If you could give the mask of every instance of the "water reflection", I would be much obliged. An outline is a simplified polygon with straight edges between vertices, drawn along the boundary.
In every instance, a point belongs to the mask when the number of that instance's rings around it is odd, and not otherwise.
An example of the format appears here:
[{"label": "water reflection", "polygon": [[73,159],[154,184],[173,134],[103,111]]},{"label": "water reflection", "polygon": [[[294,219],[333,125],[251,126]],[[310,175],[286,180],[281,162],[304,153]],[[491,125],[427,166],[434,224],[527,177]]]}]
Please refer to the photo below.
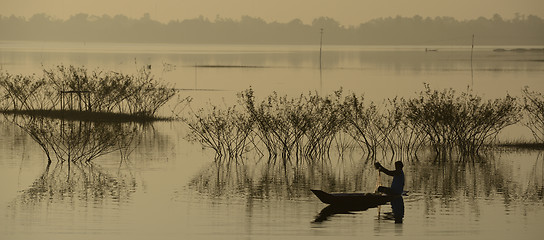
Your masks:
[{"label": "water reflection", "polygon": [[41,117],[20,115],[16,116],[6,117],[9,121],[17,125],[31,137],[40,146],[47,156],[49,163],[54,156],[59,162],[89,162],[103,155],[116,151],[120,151],[122,158],[127,158],[130,153],[135,149],[138,144],[143,126],[132,123],[116,123],[81,121],[69,121],[61,119],[56,119]]},{"label": "water reflection", "polygon": [[[131,169],[129,156],[138,145],[142,137],[143,126],[130,123],[114,123],[75,121],[28,116],[5,116],[8,121],[17,125],[39,145],[48,158],[47,164],[41,173],[28,188],[24,190],[15,200],[11,202],[9,207],[14,215],[24,214],[28,208],[34,206],[48,207],[61,206],[72,208],[82,206],[96,205],[100,208],[120,206],[124,203],[129,202],[137,186],[136,178]],[[102,156],[108,167],[104,168],[93,161]],[[119,151],[116,159],[107,159],[105,155],[115,151]],[[46,210],[48,214],[60,214],[54,211]],[[50,159],[55,157],[57,162]]]},{"label": "water reflection", "polygon": [[[482,156],[466,157],[457,159],[452,155],[445,161],[436,161],[435,156],[429,155],[404,161],[405,165],[407,196],[398,199],[385,206],[385,213],[390,209],[391,213],[382,214],[382,219],[390,220],[399,223],[403,222],[405,211],[405,205],[422,204],[423,214],[429,216],[442,212],[449,212],[467,204],[470,213],[478,220],[482,201],[503,199],[504,207],[525,201],[534,202],[542,202],[544,171],[542,154],[538,154],[534,163],[526,167],[529,174],[516,172],[517,164],[523,164],[514,159],[522,154],[514,153],[503,154],[499,153]],[[378,175],[371,162],[364,159],[331,159],[311,164],[305,162],[299,165],[291,164],[283,165],[256,159],[246,159],[242,161],[216,161],[197,174],[189,184],[190,188],[208,197],[220,202],[229,199],[245,199],[249,202],[255,199],[272,198],[282,201],[300,200],[314,202],[320,202],[308,189],[321,189],[331,192],[373,192],[376,188]],[[374,204],[364,204],[357,206],[325,206],[315,217],[314,222],[322,222],[337,214],[350,214],[374,208],[378,206]],[[382,160],[383,165],[390,168],[395,164],[392,160]],[[389,185],[391,180],[383,178],[382,185]]]},{"label": "water reflection", "polygon": [[75,163],[69,162],[48,163],[43,172],[28,189],[24,190],[16,202],[22,204],[34,204],[44,200],[50,202],[63,203],[74,203],[74,198],[85,202],[91,202],[104,201],[106,198],[113,202],[120,203],[128,201],[128,200],[136,188],[136,180],[132,175],[121,170],[121,163],[116,176],[107,172],[98,165],[91,163]]},{"label": "water reflection", "polygon": [[364,189],[374,189],[376,173],[369,168],[370,161],[362,160],[325,160],[312,162],[308,161],[301,161],[300,164],[278,162],[259,158],[242,161],[215,161],[205,168],[190,181],[189,186],[202,194],[213,197],[230,197],[234,196],[259,199],[268,198],[294,199],[299,198],[313,198],[310,188],[338,191],[360,191]]},{"label": "water reflection", "polygon": [[[366,211],[370,209],[380,207],[381,205],[385,205],[385,203],[379,203],[373,202],[367,201],[369,202],[362,202],[359,204],[351,204],[346,206],[338,205],[329,205],[322,209],[318,215],[315,218],[313,222],[316,223],[320,223],[329,220],[330,217],[339,214],[353,214],[356,212]],[[390,203],[391,205],[392,212],[388,212],[383,214],[383,219],[392,220],[396,223],[403,223],[404,213],[404,201],[402,196],[392,199]]]},{"label": "water reflection", "polygon": [[535,161],[531,166],[531,170],[528,175],[527,186],[524,190],[523,188],[525,199],[529,199],[535,201],[540,201],[544,200],[544,153],[540,151]]},{"label": "water reflection", "polygon": [[[410,185],[411,190],[432,196],[439,196],[445,199],[452,199],[457,196],[462,195],[472,199],[484,197],[489,197],[493,194],[500,194],[504,197],[505,201],[509,201],[520,198],[527,199],[532,198],[536,200],[543,200],[539,197],[538,189],[542,187],[542,180],[536,180],[543,177],[544,170],[540,167],[540,173],[538,166],[542,166],[542,153],[537,154],[532,173],[534,179],[527,182],[518,182],[519,178],[514,175],[511,159],[507,159],[499,152],[481,156],[473,156],[470,160],[453,158],[447,161],[435,161],[433,160],[413,162],[411,173],[413,176]],[[527,184],[532,185],[532,188],[522,187]]]}]

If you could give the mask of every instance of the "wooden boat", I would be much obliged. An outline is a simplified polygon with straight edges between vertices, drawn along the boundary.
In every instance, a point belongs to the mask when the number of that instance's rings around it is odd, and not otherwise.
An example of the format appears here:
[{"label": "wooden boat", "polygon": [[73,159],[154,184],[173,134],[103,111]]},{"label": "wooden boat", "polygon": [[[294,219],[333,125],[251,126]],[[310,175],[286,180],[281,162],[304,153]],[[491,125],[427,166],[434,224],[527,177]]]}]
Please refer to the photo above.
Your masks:
[{"label": "wooden boat", "polygon": [[374,207],[385,204],[395,198],[400,197],[400,196],[391,195],[387,195],[379,193],[328,193],[321,190],[311,190],[322,202],[328,204],[338,206],[342,206],[348,208],[363,208],[365,209]]}]

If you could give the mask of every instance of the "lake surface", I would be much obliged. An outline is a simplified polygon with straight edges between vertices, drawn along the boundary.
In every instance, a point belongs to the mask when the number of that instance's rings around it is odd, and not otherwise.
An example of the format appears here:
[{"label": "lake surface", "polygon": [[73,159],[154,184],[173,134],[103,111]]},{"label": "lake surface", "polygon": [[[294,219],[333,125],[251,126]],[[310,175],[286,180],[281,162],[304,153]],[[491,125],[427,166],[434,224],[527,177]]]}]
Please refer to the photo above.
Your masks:
[{"label": "lake surface", "polygon": [[[187,140],[188,129],[182,122],[160,122],[137,129],[128,155],[116,151],[95,159],[90,163],[60,163],[55,160],[48,166],[45,153],[33,138],[9,120],[2,118],[0,127],[0,239],[306,239],[323,238],[347,239],[400,237],[407,239],[435,238],[464,239],[540,239],[544,232],[544,152],[499,149],[468,160],[453,156],[445,162],[436,160],[430,152],[422,151],[417,156],[404,159],[408,195],[403,197],[405,209],[403,225],[386,218],[392,210],[390,205],[344,214],[331,215],[324,221],[315,221],[325,207],[308,189],[319,189],[334,192],[374,192],[379,178],[383,186],[392,181],[382,173],[380,177],[360,151],[354,150],[341,155],[333,151],[330,158],[317,164],[298,164],[287,168],[252,154],[238,161],[214,162],[213,152]],[[63,64],[131,73],[143,65],[151,65],[154,75],[182,90],[182,95],[194,98],[190,111],[206,106],[207,102],[220,106],[236,104],[236,93],[252,86],[258,98],[263,98],[273,91],[293,96],[312,91],[328,94],[342,87],[347,92],[362,94],[376,102],[396,96],[412,96],[423,89],[423,82],[434,88],[453,88],[461,91],[470,86],[484,98],[504,97],[507,93],[519,97],[524,86],[544,93],[544,53],[492,52],[493,47],[475,47],[471,68],[470,47],[436,47],[438,52],[425,52],[423,47],[406,46],[390,47],[366,47],[324,46],[321,72],[318,46],[254,46],[64,43],[22,43],[0,42],[0,69],[11,74],[41,74],[41,69]],[[500,137],[506,139],[530,138],[529,132],[521,125],[509,127]],[[390,169],[393,165],[391,159],[377,159]]]}]

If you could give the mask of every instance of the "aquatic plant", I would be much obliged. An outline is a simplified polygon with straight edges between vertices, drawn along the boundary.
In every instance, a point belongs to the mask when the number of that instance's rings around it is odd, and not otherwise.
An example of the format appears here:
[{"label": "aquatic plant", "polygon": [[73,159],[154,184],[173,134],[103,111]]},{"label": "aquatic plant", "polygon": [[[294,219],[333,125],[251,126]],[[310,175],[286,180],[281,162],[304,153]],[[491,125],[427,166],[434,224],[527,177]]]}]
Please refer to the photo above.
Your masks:
[{"label": "aquatic plant", "polygon": [[193,113],[193,117],[184,120],[190,128],[189,139],[197,141],[201,143],[206,147],[213,149],[220,160],[224,155],[230,159],[235,159],[241,156],[246,150],[248,146],[248,138],[252,130],[253,120],[246,114],[237,111],[236,107],[230,107],[225,110],[220,109],[213,105],[210,110],[206,111],[203,108]]},{"label": "aquatic plant", "polygon": [[24,110],[45,109],[52,109],[59,100],[51,96],[56,96],[53,89],[48,85],[46,80],[35,75],[24,76],[22,75],[12,75],[8,73],[0,73],[0,101],[2,104],[1,110],[10,109]]},{"label": "aquatic plant", "polygon": [[[111,71],[108,72],[98,71],[89,72],[85,67],[63,66],[59,66],[55,69],[48,70],[44,70],[47,79],[59,93],[66,92],[74,92],[77,96],[80,103],[84,104],[89,111],[100,112],[112,112],[125,113],[143,116],[154,116],[159,108],[165,105],[176,93],[175,89],[154,79],[150,71],[150,65],[139,68],[136,74],[132,75],[124,74]],[[81,94],[84,92],[91,92],[90,97],[86,98]]]},{"label": "aquatic plant", "polygon": [[307,103],[309,124],[305,131],[306,142],[304,146],[302,154],[313,159],[319,159],[329,155],[329,151],[334,141],[339,147],[339,152],[342,152],[346,144],[344,140],[341,136],[345,123],[345,119],[343,115],[342,102],[341,98],[343,91],[341,90],[335,91],[333,95],[321,96],[317,94],[309,94],[307,98]]},{"label": "aquatic plant", "polygon": [[[477,154],[484,145],[492,143],[503,128],[516,123],[520,120],[520,107],[512,96],[485,101],[468,90],[459,94],[452,89],[432,90],[429,85],[425,85],[425,90],[420,92],[419,96],[407,99],[401,98],[390,99],[379,107],[372,102],[366,103],[364,97],[353,94],[343,97],[342,90],[326,96],[311,93],[293,98],[273,93],[261,101],[257,101],[251,88],[238,94],[240,105],[244,106],[245,112],[229,108],[225,112],[214,107],[210,113],[200,112],[190,125],[194,139],[203,142],[221,155],[232,151],[231,142],[226,136],[240,131],[235,122],[243,126],[243,140],[249,140],[257,151],[262,152],[259,148],[265,146],[269,159],[275,161],[278,155],[285,165],[295,158],[297,166],[301,160],[312,162],[327,157],[333,145],[339,150],[339,154],[353,144],[359,145],[369,159],[376,159],[380,151],[383,156],[390,155],[400,160],[408,158],[424,146],[431,146],[436,153],[446,154],[456,151],[462,154]],[[239,156],[241,151],[235,151],[234,156]]]},{"label": "aquatic plant", "polygon": [[33,139],[44,151],[50,163],[53,156],[60,162],[89,162],[103,155],[116,151],[120,151],[122,156],[126,158],[131,151],[131,148],[136,144],[139,133],[137,124],[123,123],[88,122],[82,121],[67,121],[42,117],[26,116],[15,116],[10,120],[33,138]]},{"label": "aquatic plant", "polygon": [[372,102],[365,104],[364,96],[358,97],[354,94],[351,95],[346,97],[343,103],[343,110],[344,118],[347,124],[345,127],[345,131],[359,144],[363,147],[363,151],[366,148],[368,154],[375,156],[377,148],[383,143],[384,139],[383,131],[385,131],[383,123],[383,119],[380,115],[375,104]]},{"label": "aquatic plant", "polygon": [[58,110],[63,111],[72,110],[102,113],[115,113],[126,114],[148,118],[155,117],[158,110],[166,104],[170,99],[176,95],[176,90],[172,87],[155,79],[151,74],[150,65],[139,68],[136,74],[124,74],[111,71],[103,71],[99,70],[89,71],[85,67],[61,66],[43,71],[43,77],[5,74],[0,75],[1,104],[3,111],[9,110],[12,112],[28,110]]},{"label": "aquatic plant", "polygon": [[308,109],[302,106],[303,99],[289,99],[285,96],[281,97],[274,93],[260,103],[256,103],[252,88],[245,91],[239,94],[240,101],[245,107],[250,117],[255,123],[256,128],[255,133],[266,147],[269,154],[269,158],[275,158],[280,153],[284,161],[290,159],[294,146],[300,145],[300,142],[309,123],[306,112]]},{"label": "aquatic plant", "polygon": [[525,111],[524,112],[526,116],[525,118],[524,125],[528,127],[532,133],[533,137],[540,143],[544,143],[544,97],[541,93],[530,91],[528,87],[525,87],[522,91],[523,95],[524,103],[523,107]]},{"label": "aquatic plant", "polygon": [[339,132],[343,129],[344,119],[341,100],[342,90],[336,91],[333,95],[321,96],[316,93],[301,94],[299,97],[293,98],[285,96],[280,96],[276,93],[271,94],[264,100],[256,102],[252,88],[238,94],[240,104],[245,106],[246,111],[255,123],[255,128],[254,133],[267,150],[270,158],[275,160],[279,155],[284,163],[290,161],[294,158],[297,163],[305,158],[314,161],[328,155],[332,144]]},{"label": "aquatic plant", "polygon": [[391,151],[392,157],[396,157],[399,160],[409,159],[411,156],[415,155],[420,148],[427,143],[424,133],[410,122],[407,117],[405,106],[403,104],[403,99],[396,97],[392,99],[389,99],[384,103],[381,111],[379,117],[376,122],[381,136],[383,140],[381,146],[382,151]]},{"label": "aquatic plant", "polygon": [[432,90],[429,85],[425,85],[425,90],[420,93],[419,97],[403,100],[407,119],[414,127],[424,132],[426,138],[436,151],[443,153],[456,149],[465,154],[472,154],[477,153],[484,144],[492,142],[501,130],[510,125],[517,123],[520,119],[520,108],[516,102],[515,98],[508,95],[504,98],[484,101],[480,97],[475,95],[469,90],[458,95],[453,89],[446,89],[442,91]]}]

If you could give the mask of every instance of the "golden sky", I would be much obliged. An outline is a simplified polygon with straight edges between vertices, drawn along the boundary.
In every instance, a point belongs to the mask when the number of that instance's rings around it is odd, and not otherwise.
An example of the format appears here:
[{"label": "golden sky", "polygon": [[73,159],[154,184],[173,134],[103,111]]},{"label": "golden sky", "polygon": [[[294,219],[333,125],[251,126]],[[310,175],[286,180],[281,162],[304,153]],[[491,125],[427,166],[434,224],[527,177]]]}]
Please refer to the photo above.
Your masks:
[{"label": "golden sky", "polygon": [[150,13],[151,18],[163,22],[179,19],[195,18],[201,15],[213,21],[217,16],[238,19],[243,15],[260,17],[267,21],[287,22],[297,17],[306,23],[310,23],[315,17],[326,16],[333,18],[345,25],[355,25],[376,18],[400,15],[407,17],[418,15],[425,17],[450,16],[461,20],[472,19],[482,16],[490,19],[496,12],[506,18],[513,18],[516,13],[544,17],[544,0],[396,0],[255,0],[0,0],[0,14],[4,16],[14,15],[29,17],[36,13],[45,13],[63,19],[78,13],[86,13],[94,15],[112,15],[121,14],[134,18],[140,18],[145,12]]}]

